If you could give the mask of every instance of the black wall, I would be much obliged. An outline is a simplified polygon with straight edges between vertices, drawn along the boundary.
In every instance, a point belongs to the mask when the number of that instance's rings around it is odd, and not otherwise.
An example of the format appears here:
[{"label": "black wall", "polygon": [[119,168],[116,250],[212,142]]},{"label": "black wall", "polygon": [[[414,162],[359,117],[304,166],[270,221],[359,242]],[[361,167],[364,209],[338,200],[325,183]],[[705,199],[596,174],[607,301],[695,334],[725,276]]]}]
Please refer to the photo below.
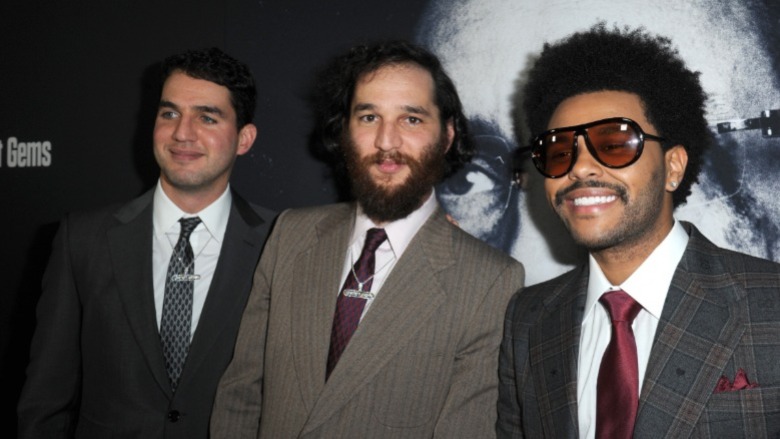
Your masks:
[{"label": "black wall", "polygon": [[[338,199],[326,166],[311,156],[308,146],[312,120],[304,98],[314,70],[322,65],[329,57],[359,41],[388,37],[411,37],[425,2],[406,0],[378,4],[343,0],[269,1],[231,0],[224,2],[193,0],[189,1],[83,2],[3,2],[0,6],[0,126],[0,204],[4,212],[0,220],[0,271],[4,280],[0,295],[0,362],[2,381],[3,424],[15,435],[15,406],[23,381],[35,319],[34,308],[40,293],[40,282],[59,219],[68,211],[85,209],[135,197],[153,185],[159,172],[152,157],[151,136],[159,89],[157,65],[165,56],[190,48],[216,46],[249,63],[258,81],[257,141],[249,155],[239,158],[232,183],[250,200],[273,209],[328,203]],[[50,142],[50,165],[9,167],[9,138],[23,144]]]}]

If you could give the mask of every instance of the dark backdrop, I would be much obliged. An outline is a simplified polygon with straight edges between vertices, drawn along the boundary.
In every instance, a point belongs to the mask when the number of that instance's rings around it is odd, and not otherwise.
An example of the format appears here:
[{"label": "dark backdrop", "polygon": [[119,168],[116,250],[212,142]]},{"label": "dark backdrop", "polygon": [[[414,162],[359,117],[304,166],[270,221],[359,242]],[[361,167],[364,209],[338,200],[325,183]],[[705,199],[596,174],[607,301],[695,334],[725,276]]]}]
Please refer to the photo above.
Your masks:
[{"label": "dark backdrop", "polygon": [[[780,175],[776,171],[780,155],[780,3],[763,0],[670,0],[609,2],[605,0],[399,0],[384,2],[337,0],[115,1],[46,2],[34,0],[0,2],[0,201],[1,211],[0,370],[3,410],[0,422],[15,435],[15,405],[24,377],[41,280],[58,220],[67,212],[134,198],[154,184],[158,173],[151,151],[151,135],[159,90],[158,63],[165,56],[190,48],[217,46],[250,64],[258,81],[257,141],[251,152],[237,161],[232,184],[250,200],[275,210],[333,202],[339,197],[327,166],[313,158],[308,145],[313,122],[306,99],[314,72],[335,54],[361,41],[400,37],[424,43],[439,53],[460,91],[480,149],[474,162],[438,188],[439,199],[465,230],[506,251],[526,265],[528,282],[535,283],[561,272],[581,258],[544,205],[533,170],[525,186],[514,185],[507,167],[515,145],[507,108],[513,87],[543,44],[602,19],[646,28],[670,36],[701,76],[712,99],[708,108],[715,142],[691,201],[675,215],[695,222],[718,244],[780,261]],[[22,144],[50,150],[25,166],[12,166]]]},{"label": "dark backdrop", "polygon": [[[383,37],[411,37],[425,2],[405,0],[391,2],[251,0],[205,1],[141,1],[129,2],[3,2],[0,6],[0,130],[0,199],[4,212],[0,225],[3,234],[0,267],[3,278],[0,300],[0,357],[3,417],[0,421],[15,436],[15,405],[23,380],[35,318],[34,308],[40,293],[40,282],[58,220],[67,212],[133,198],[154,184],[158,171],[152,157],[151,136],[158,92],[157,64],[164,56],[190,48],[216,46],[249,63],[258,81],[258,109],[255,120],[260,132],[252,152],[238,161],[232,183],[250,200],[275,210],[336,201],[336,193],[326,167],[307,152],[311,118],[304,99],[314,71],[334,54],[360,41]],[[50,166],[10,167],[7,158],[9,139],[14,137],[18,143],[51,142]]]}]

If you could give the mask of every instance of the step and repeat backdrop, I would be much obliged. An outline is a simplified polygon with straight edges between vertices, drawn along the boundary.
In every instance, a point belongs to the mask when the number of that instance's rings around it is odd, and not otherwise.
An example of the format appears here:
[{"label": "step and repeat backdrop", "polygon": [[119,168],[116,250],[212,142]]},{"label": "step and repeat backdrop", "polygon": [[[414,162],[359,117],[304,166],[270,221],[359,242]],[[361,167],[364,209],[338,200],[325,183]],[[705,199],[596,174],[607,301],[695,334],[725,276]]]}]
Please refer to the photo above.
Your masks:
[{"label": "step and repeat backdrop", "polygon": [[[695,222],[716,244],[780,261],[780,174],[776,170],[780,162],[780,4],[761,0],[622,1],[594,0],[398,0],[383,3],[348,0],[230,0],[218,3],[197,0],[157,2],[7,2],[0,7],[3,36],[0,52],[0,182],[3,234],[0,267],[4,280],[0,298],[0,349],[4,400],[14,405],[23,381],[40,282],[58,220],[67,212],[134,198],[154,184],[158,172],[152,156],[151,136],[159,89],[159,61],[170,54],[190,48],[217,46],[250,65],[257,79],[259,98],[255,122],[260,133],[253,149],[237,161],[232,183],[249,200],[275,210],[334,202],[340,198],[329,168],[312,153],[312,113],[306,101],[315,71],[336,54],[357,43],[387,38],[405,38],[422,44],[439,54],[458,88],[480,149],[473,163],[438,187],[438,198],[464,229],[525,263],[529,283],[539,283],[568,269],[585,255],[571,244],[541,195],[541,179],[526,163],[518,165],[527,172],[519,179],[512,173],[514,149],[529,138],[522,128],[511,125],[512,97],[526,70],[543,45],[601,21],[645,29],[670,37],[692,69],[698,70],[709,96],[708,115],[715,143],[706,160],[704,174],[687,205],[677,210],[677,218]],[[14,413],[5,413],[7,425],[13,425]]]}]

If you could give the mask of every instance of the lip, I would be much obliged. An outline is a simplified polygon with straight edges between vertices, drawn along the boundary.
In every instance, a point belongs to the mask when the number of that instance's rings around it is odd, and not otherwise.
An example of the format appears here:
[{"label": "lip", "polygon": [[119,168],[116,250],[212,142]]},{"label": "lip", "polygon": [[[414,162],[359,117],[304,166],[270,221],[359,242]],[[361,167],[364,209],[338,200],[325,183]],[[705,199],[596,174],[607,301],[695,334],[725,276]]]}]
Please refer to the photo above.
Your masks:
[{"label": "lip", "polygon": [[204,156],[204,154],[195,150],[179,148],[169,148],[170,154],[174,161],[184,162],[188,162],[196,160]]},{"label": "lip", "polygon": [[405,166],[404,164],[398,161],[390,159],[384,159],[376,163],[376,167],[380,173],[385,174],[396,174],[402,171]]}]

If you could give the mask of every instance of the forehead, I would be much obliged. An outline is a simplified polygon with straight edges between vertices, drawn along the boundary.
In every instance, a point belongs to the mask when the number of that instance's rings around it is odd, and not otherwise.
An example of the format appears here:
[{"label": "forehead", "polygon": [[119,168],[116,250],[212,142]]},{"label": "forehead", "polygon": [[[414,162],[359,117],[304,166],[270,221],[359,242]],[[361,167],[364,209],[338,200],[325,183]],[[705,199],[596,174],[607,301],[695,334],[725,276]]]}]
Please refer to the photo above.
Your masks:
[{"label": "forehead", "polygon": [[224,111],[233,111],[230,98],[230,92],[228,88],[210,81],[201,79],[194,78],[182,72],[178,71],[171,74],[164,82],[161,95],[161,99],[180,106],[215,106]]},{"label": "forehead", "polygon": [[374,71],[363,74],[357,80],[353,96],[352,105],[361,104],[371,104],[377,106],[412,105],[429,107],[427,109],[435,109],[434,94],[434,83],[431,74],[425,69],[415,64],[395,64],[383,66]]},{"label": "forehead", "polygon": [[548,129],[578,125],[602,119],[613,117],[624,117],[634,120],[646,131],[653,130],[645,114],[643,102],[639,96],[633,93],[621,91],[600,91],[580,94],[567,98],[557,106],[548,123]]}]

